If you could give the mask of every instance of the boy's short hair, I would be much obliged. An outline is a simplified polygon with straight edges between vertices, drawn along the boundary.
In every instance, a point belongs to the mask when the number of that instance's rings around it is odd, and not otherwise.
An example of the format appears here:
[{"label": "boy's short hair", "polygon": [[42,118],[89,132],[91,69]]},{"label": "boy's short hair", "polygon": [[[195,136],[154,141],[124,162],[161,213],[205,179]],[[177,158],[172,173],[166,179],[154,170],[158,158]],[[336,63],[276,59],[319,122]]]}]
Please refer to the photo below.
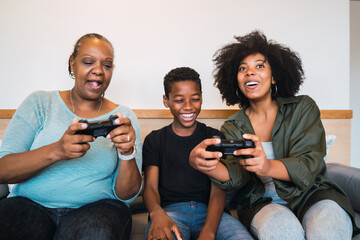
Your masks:
[{"label": "boy's short hair", "polygon": [[164,77],[164,83],[163,81],[164,86],[165,96],[168,98],[171,91],[172,84],[175,82],[186,81],[186,80],[191,81],[192,81],[198,84],[200,88],[200,91],[202,91],[200,76],[194,69],[187,67],[180,67],[172,70]]}]

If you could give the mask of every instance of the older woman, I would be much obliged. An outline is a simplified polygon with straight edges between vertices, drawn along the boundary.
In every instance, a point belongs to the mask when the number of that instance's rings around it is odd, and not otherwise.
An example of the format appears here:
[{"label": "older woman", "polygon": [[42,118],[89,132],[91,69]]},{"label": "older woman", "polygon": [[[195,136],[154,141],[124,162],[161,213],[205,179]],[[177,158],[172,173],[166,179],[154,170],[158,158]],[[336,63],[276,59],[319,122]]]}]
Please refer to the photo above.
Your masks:
[{"label": "older woman", "polygon": [[[215,56],[215,84],[228,105],[240,104],[241,110],[224,122],[221,130],[228,139],[251,139],[255,144],[255,148],[235,150],[234,155],[225,159],[208,161],[204,158],[221,158],[221,153],[204,151],[207,146],[220,141],[216,139],[208,139],[197,146],[191,153],[190,164],[195,168],[212,177],[217,185],[225,189],[240,188],[233,200],[238,204],[238,217],[258,239],[351,239],[353,229],[357,229],[354,223],[354,214],[350,204],[342,190],[334,183],[325,177],[326,166],[323,159],[325,155],[325,133],[320,117],[320,112],[315,102],[309,96],[296,96],[303,79],[303,71],[301,61],[297,54],[285,46],[269,40],[260,32],[256,31],[244,36],[236,38],[237,42],[226,46],[219,50]],[[243,158],[244,154],[253,158]]]},{"label": "older woman", "polygon": [[[38,91],[30,95],[18,108],[11,121],[4,136],[0,153],[0,183],[15,184],[7,198],[0,201],[0,236],[6,239],[128,239],[131,231],[131,215],[127,204],[137,196],[141,187],[141,142],[139,126],[135,114],[128,108],[117,104],[105,98],[104,94],[110,83],[113,71],[114,51],[110,42],[104,37],[98,34],[86,34],[78,40],[69,59],[69,75],[74,78],[74,87],[67,91]],[[89,124],[78,121],[86,118],[89,123],[108,119],[111,115],[116,115],[114,122],[117,126],[104,137],[94,137],[90,134],[78,134],[78,131],[86,129]]]}]

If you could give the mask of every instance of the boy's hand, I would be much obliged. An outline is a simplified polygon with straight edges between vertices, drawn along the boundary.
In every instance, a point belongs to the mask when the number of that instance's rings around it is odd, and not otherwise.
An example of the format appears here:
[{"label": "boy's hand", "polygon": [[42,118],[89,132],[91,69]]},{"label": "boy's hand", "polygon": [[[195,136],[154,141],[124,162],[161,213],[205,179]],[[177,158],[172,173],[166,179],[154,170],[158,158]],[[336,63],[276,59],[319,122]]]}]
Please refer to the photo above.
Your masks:
[{"label": "boy's hand", "polygon": [[219,160],[222,155],[222,153],[220,152],[216,152],[206,151],[206,148],[211,145],[220,144],[221,140],[217,138],[213,138],[211,139],[206,139],[204,140],[195,147],[191,152],[189,158],[189,164],[194,168],[199,171],[204,172],[210,171],[216,168]]},{"label": "boy's hand", "polygon": [[147,240],[160,240],[158,239],[165,240],[174,240],[172,232],[175,235],[177,240],[182,240],[180,232],[177,226],[173,220],[163,211],[160,212],[151,214],[151,223],[149,231],[148,230]]}]

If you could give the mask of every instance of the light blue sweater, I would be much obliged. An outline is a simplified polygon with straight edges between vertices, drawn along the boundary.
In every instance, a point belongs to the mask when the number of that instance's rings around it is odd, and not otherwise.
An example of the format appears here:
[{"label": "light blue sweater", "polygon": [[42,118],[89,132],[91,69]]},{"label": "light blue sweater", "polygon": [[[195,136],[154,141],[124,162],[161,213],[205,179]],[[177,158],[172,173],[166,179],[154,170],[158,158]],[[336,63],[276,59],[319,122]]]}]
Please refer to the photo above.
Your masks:
[{"label": "light blue sweater", "polygon": [[[118,199],[115,193],[114,187],[119,165],[119,161],[114,144],[109,140],[103,137],[98,137],[94,142],[90,143],[91,147],[83,157],[70,160],[60,161],[42,170],[25,182],[16,184],[12,189],[8,197],[19,196],[24,196],[46,207],[53,208],[76,208],[91,202],[107,198],[114,199]],[[17,110],[7,128],[0,149],[0,158],[11,153],[18,153],[36,149],[45,145],[58,141],[72,122],[73,117],[81,118],[73,114],[60,97],[59,91],[37,91],[28,96]],[[142,147],[139,124],[135,115],[129,108],[120,105],[116,109],[104,115],[92,119],[88,119],[89,122],[107,119],[111,115],[121,111],[125,117],[129,117],[136,132],[136,147],[137,151],[136,162],[141,173],[142,159]],[[120,200],[126,203],[130,202],[136,197],[126,200]]]}]

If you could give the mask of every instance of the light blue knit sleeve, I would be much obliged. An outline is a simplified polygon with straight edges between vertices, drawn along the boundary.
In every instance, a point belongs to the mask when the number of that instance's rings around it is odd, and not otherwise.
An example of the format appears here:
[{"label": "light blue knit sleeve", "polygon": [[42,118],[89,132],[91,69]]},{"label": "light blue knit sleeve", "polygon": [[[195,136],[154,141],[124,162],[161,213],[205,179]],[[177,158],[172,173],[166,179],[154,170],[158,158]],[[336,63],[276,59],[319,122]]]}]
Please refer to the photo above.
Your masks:
[{"label": "light blue knit sleeve", "polygon": [[0,148],[0,158],[8,154],[15,153],[25,152],[30,150],[35,137],[38,131],[42,128],[43,116],[44,109],[41,108],[45,105],[41,102],[45,99],[41,97],[41,92],[34,92],[25,99],[17,109],[10,122],[7,128],[3,138],[2,144]]},{"label": "light blue knit sleeve", "polygon": [[[130,109],[126,107],[121,106],[119,110],[124,115],[122,116],[127,117],[130,119],[136,135],[135,146],[137,152],[136,155],[136,163],[140,173],[141,176],[142,174],[142,142],[141,137],[140,126],[137,118],[134,112]],[[139,195],[143,187],[141,183],[141,186],[138,192],[135,196],[130,199],[125,200],[117,198],[127,204],[132,202]],[[113,183],[113,191],[115,196],[117,196],[115,192],[115,182],[117,175],[116,173],[114,176]],[[117,173],[119,172],[119,164],[117,167]],[[119,158],[118,161],[120,161]]]}]

